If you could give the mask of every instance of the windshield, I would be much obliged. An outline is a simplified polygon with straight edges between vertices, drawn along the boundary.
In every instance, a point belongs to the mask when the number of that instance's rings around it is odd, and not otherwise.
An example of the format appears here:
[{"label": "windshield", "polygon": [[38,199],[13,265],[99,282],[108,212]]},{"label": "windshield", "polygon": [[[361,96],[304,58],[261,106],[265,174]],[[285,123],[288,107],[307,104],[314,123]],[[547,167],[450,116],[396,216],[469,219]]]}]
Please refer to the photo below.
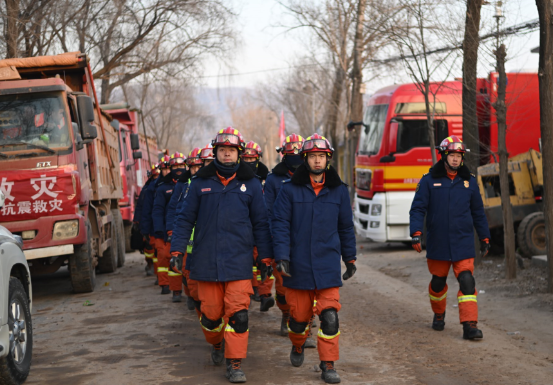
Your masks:
[{"label": "windshield", "polygon": [[[429,147],[430,145],[429,141],[427,120],[420,120],[405,120],[399,122],[397,138],[397,153],[404,153],[416,147]],[[434,133],[435,137],[434,139],[436,144],[440,143],[445,138],[448,136],[448,130],[447,121],[443,120],[434,120]]]},{"label": "windshield", "polygon": [[359,153],[362,154],[373,155],[378,153],[381,144],[388,107],[387,103],[386,105],[372,105],[368,107],[365,113],[363,121],[365,125],[361,132],[359,146]]},{"label": "windshield", "polygon": [[55,148],[68,148],[71,144],[71,139],[68,128],[72,123],[67,117],[65,104],[60,93],[39,93],[35,94],[10,95],[0,96],[0,152],[4,153],[12,151],[19,151],[27,148],[35,150],[42,148],[50,152]]}]

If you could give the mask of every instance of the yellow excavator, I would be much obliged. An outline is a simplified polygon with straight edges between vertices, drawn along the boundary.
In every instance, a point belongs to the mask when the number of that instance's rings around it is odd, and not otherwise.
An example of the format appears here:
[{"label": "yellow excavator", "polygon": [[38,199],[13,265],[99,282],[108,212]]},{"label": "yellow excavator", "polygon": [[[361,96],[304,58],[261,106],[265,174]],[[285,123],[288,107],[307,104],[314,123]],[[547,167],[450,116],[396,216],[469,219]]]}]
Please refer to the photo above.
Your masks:
[{"label": "yellow excavator", "polygon": [[[543,213],[543,177],[542,156],[540,152],[532,150],[509,159],[508,165],[509,191],[518,250],[523,256],[528,257],[536,255],[542,255],[546,254],[545,233],[545,223]],[[499,176],[499,163],[491,163],[478,168],[477,178],[492,238],[491,240],[493,251],[501,253],[503,249],[503,224]]]}]

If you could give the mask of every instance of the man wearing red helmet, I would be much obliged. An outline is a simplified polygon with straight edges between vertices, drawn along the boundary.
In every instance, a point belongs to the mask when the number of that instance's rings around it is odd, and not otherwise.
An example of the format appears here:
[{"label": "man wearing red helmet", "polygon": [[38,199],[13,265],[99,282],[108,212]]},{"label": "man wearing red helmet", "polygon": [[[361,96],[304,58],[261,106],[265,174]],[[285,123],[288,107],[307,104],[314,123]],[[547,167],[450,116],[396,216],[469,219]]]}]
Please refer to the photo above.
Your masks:
[{"label": "man wearing red helmet", "polygon": [[[189,262],[190,278],[198,281],[198,293],[201,304],[200,322],[206,341],[212,345],[212,360],[218,366],[226,358],[227,370],[226,375],[231,383],[246,382],[246,377],[241,368],[242,359],[247,356],[248,334],[248,310],[252,288],[252,252],[254,244],[258,247],[260,263],[270,264],[272,259],[272,245],[266,209],[261,186],[254,173],[239,157],[245,146],[242,136],[236,129],[230,127],[219,131],[213,142],[215,160],[198,172],[189,185],[173,230],[172,252],[174,256],[184,255],[194,229],[194,250]],[[225,317],[228,321],[225,327]]]},{"label": "man wearing red helmet", "polygon": [[[290,181],[284,182],[273,208],[272,229],[274,252],[277,269],[284,277],[284,285],[286,289],[286,301],[290,306],[290,317],[288,323],[289,337],[293,345],[290,357],[291,364],[297,367],[303,364],[305,343],[309,330],[309,322],[313,314],[318,314],[320,322],[317,346],[320,360],[321,376],[326,383],[339,383],[340,378],[334,367],[334,362],[339,359],[339,325],[338,312],[341,307],[339,300],[339,289],[342,285],[340,258],[344,261],[347,270],[342,277],[345,281],[352,277],[356,270],[356,245],[351,207],[347,186],[341,180],[336,171],[329,163],[334,152],[327,139],[315,133],[304,141],[301,152],[304,163],[298,167]],[[316,307],[312,305],[316,297]]]},{"label": "man wearing red helmet", "polygon": [[463,326],[463,338],[471,340],[483,338],[483,332],[477,328],[478,315],[477,296],[473,274],[474,270],[474,226],[481,241],[482,256],[488,254],[490,233],[479,189],[476,178],[463,163],[466,147],[458,137],[452,135],[442,141],[437,148],[442,158],[422,178],[417,186],[410,212],[410,229],[413,247],[417,252],[421,253],[421,237],[426,216],[426,246],[428,267],[432,277],[429,287],[430,302],[434,315],[432,326],[434,330],[443,331],[445,324],[446,298],[448,289],[446,281],[451,265],[459,284],[458,298],[460,322]]}]

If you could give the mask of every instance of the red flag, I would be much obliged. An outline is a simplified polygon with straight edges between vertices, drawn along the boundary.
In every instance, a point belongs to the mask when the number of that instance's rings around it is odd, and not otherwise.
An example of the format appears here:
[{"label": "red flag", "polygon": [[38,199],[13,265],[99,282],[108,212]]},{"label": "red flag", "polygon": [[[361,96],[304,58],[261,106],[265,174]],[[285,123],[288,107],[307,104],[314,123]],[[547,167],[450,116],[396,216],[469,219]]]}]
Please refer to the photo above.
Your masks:
[{"label": "red flag", "polygon": [[279,131],[279,141],[280,139],[279,145],[283,143],[284,142],[286,138],[285,127],[284,113],[282,110],[281,115]]}]

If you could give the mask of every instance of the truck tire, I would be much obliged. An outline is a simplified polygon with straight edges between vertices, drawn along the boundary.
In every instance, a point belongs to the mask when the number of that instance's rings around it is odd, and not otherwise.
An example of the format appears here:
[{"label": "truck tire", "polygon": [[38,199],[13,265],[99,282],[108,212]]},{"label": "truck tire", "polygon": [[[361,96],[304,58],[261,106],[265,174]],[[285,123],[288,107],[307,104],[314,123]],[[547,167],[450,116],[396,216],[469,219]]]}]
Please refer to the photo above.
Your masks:
[{"label": "truck tire", "polygon": [[32,323],[27,294],[22,283],[17,278],[11,277],[9,281],[8,321],[10,336],[10,342],[8,355],[0,359],[0,383],[4,385],[18,385],[23,383],[26,379],[30,371],[33,343]]},{"label": "truck tire", "polygon": [[87,240],[85,244],[81,245],[76,245],[74,254],[69,258],[69,268],[72,285],[75,293],[85,293],[94,291],[96,280],[95,268],[93,267],[92,240],[92,230],[88,218],[85,222],[86,235]]},{"label": "truck tire", "polygon": [[119,209],[112,209],[112,215],[115,221],[116,226],[115,226],[117,234],[117,238],[118,260],[117,267],[122,267],[125,263],[126,244],[129,243],[130,245],[130,236],[127,236],[126,230],[124,224],[121,213]]},{"label": "truck tire", "polygon": [[132,223],[124,226],[125,232],[125,249],[126,253],[131,253],[135,251],[131,246],[132,228]]},{"label": "truck tire", "polygon": [[118,248],[117,243],[118,239],[117,234],[117,227],[116,218],[113,214],[113,209],[112,211],[112,221],[109,225],[111,230],[110,233],[111,245],[105,250],[103,254],[98,260],[98,267],[100,273],[112,273],[117,270],[118,262]]},{"label": "truck tire", "polygon": [[520,250],[523,256],[529,258],[536,255],[542,255],[546,254],[545,227],[545,222],[543,212],[536,212],[530,214],[523,219],[520,224],[517,231],[517,239]]}]

